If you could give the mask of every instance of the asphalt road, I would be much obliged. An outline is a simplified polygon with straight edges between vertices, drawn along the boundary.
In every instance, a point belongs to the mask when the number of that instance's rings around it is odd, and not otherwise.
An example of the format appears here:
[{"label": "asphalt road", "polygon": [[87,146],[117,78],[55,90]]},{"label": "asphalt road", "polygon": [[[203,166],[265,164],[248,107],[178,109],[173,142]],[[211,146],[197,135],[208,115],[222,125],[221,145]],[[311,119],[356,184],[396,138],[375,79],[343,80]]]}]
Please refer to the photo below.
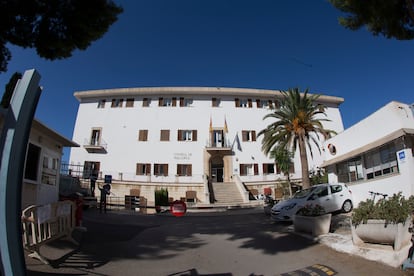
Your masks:
[{"label": "asphalt road", "polygon": [[285,223],[275,224],[260,210],[237,210],[218,213],[208,213],[188,214],[182,217],[174,217],[168,214],[156,215],[122,214],[111,212],[100,214],[95,210],[87,210],[84,214],[83,224],[88,230],[82,234],[81,246],[76,249],[61,241],[44,248],[42,253],[53,260],[50,265],[45,265],[34,259],[26,258],[27,275],[34,275],[160,275],[164,276],[171,275],[221,275],[225,276],[236,275],[328,275],[332,272],[338,275],[414,275],[412,271],[404,272],[400,269],[391,267],[337,251],[287,230],[290,225]]}]

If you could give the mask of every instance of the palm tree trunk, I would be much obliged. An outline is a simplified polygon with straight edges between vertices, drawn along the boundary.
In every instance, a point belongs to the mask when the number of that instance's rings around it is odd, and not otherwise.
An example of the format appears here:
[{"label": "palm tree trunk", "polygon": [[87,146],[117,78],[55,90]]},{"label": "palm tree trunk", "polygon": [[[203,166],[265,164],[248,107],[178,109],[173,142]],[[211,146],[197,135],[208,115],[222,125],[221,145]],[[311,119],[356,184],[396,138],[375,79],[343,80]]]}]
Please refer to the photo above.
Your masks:
[{"label": "palm tree trunk", "polygon": [[299,139],[299,148],[301,164],[302,178],[302,185],[303,189],[309,188],[310,186],[309,172],[308,165],[307,154],[306,150],[306,146],[305,141],[303,136],[300,136]]}]

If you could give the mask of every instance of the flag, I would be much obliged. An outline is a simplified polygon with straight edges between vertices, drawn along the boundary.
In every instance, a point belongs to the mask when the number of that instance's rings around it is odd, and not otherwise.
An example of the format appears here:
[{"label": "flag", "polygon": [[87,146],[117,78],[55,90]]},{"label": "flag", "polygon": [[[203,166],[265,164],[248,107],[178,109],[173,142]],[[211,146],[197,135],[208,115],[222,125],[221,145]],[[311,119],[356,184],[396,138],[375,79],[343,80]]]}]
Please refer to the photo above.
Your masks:
[{"label": "flag", "polygon": [[228,133],[228,128],[226,120],[226,119],[225,117],[224,126],[224,132],[227,133]]},{"label": "flag", "polygon": [[240,140],[238,136],[238,133],[236,133],[236,135],[232,145],[232,150],[235,144],[238,144],[236,145],[238,150],[241,151],[242,151]]},{"label": "flag", "polygon": [[209,131],[212,132],[213,131],[212,120],[211,115],[210,118]]}]

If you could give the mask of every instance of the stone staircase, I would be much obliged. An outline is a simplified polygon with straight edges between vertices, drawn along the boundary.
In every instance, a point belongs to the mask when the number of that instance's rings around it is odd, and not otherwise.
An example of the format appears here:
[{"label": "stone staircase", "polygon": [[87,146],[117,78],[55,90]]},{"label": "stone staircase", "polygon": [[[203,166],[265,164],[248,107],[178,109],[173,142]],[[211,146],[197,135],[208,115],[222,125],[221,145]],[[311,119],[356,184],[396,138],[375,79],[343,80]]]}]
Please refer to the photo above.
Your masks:
[{"label": "stone staircase", "polygon": [[227,206],[231,206],[242,205],[243,203],[243,199],[235,183],[233,182],[213,182],[212,185],[214,193],[215,202],[214,205]]}]

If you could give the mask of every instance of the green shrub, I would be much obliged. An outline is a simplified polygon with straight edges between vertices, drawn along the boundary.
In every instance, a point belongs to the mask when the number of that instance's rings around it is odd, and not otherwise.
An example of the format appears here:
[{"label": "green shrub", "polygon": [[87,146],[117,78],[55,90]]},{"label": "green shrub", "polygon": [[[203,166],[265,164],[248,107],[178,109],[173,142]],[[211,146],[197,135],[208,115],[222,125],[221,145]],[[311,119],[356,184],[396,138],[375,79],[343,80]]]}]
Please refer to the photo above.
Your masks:
[{"label": "green shrub", "polygon": [[320,216],[326,214],[326,212],[323,206],[317,204],[313,205],[312,204],[308,204],[298,210],[297,215],[304,216],[312,216],[312,217],[316,216]]},{"label": "green shrub", "polygon": [[155,190],[155,205],[158,206],[167,206],[169,205],[168,198],[168,190],[163,188],[159,189],[161,190]]},{"label": "green shrub", "polygon": [[359,203],[358,207],[353,210],[352,218],[352,222],[355,226],[362,223],[366,223],[368,219],[378,219],[385,220],[386,224],[392,224],[403,223],[412,215],[414,208],[414,198],[412,195],[409,199],[405,199],[401,192],[397,193],[387,199],[381,199],[376,202],[370,199]]}]

